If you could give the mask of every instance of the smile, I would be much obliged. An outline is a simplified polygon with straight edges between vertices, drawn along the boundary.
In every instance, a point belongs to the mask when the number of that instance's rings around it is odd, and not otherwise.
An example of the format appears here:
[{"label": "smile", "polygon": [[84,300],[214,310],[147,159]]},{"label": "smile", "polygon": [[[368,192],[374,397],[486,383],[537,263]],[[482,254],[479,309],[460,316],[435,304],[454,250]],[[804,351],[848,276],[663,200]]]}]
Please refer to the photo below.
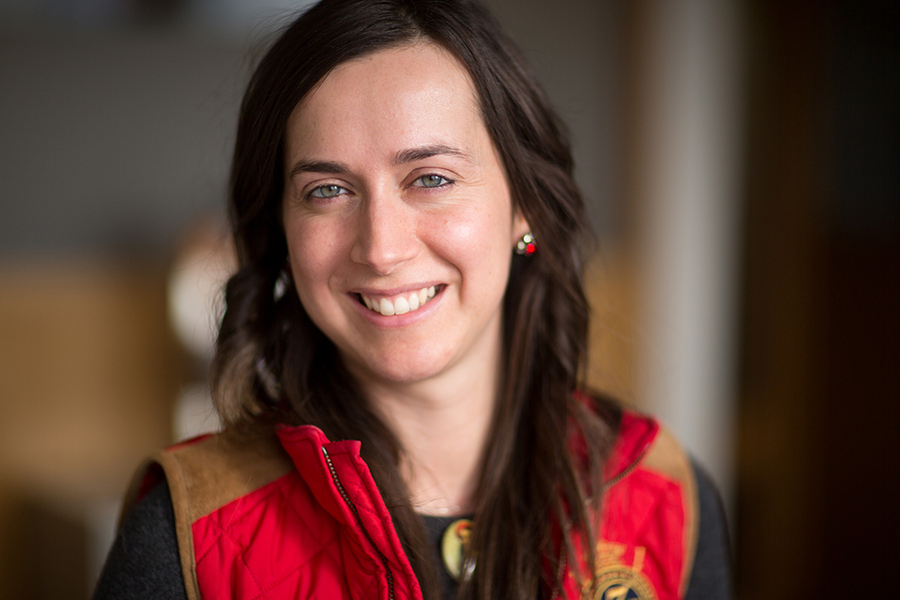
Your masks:
[{"label": "smile", "polygon": [[435,296],[436,292],[435,286],[430,286],[417,291],[395,296],[391,298],[375,296],[370,296],[361,293],[358,295],[367,308],[384,316],[400,315],[415,311],[429,302]]}]

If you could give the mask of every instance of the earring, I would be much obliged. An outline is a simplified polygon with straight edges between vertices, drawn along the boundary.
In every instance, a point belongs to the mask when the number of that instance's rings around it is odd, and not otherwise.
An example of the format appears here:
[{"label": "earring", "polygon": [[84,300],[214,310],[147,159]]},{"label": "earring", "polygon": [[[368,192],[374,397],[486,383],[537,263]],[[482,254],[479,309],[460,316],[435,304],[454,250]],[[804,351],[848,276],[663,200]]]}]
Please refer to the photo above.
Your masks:
[{"label": "earring", "polygon": [[532,233],[528,231],[517,243],[515,249],[516,254],[523,255],[532,255],[537,249],[535,239]]},{"label": "earring", "polygon": [[282,270],[274,284],[273,291],[273,297],[276,302],[278,301],[283,297],[290,286],[290,271],[286,268]]}]

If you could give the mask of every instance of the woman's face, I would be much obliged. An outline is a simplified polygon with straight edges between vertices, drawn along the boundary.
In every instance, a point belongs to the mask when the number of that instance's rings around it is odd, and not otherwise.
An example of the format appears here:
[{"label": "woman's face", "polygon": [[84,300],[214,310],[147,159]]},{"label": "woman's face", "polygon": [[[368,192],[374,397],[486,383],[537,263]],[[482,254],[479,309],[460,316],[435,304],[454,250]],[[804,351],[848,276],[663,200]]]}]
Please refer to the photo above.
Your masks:
[{"label": "woman's face", "polygon": [[291,271],[301,302],[312,320],[336,345],[352,372],[363,379],[387,382],[414,382],[453,372],[466,377],[477,376],[477,369],[495,368],[501,345],[501,309],[514,242],[529,230],[526,221],[514,212],[504,171],[482,120],[472,81],[456,59],[435,45],[421,43],[375,53],[337,66],[296,108],[288,121],[285,158],[286,179],[283,214]]}]

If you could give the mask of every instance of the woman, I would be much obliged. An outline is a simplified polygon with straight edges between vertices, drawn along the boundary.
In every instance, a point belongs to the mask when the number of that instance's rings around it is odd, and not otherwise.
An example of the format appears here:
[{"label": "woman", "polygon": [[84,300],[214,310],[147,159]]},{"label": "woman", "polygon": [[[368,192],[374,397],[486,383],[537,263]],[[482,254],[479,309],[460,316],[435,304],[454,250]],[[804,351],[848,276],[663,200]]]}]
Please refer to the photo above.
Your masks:
[{"label": "woman", "polygon": [[559,123],[526,66],[491,16],[471,0],[322,0],[286,29],[258,65],[242,105],[231,178],[230,213],[241,267],[228,283],[213,375],[214,393],[229,433],[190,442],[160,454],[138,481],[132,499],[153,491],[131,512],[109,561],[97,595],[135,594],[134,571],[151,572],[174,597],[235,598],[405,598],[682,597],[691,581],[693,561],[699,560],[695,478],[685,457],[655,423],[578,391],[584,367],[588,312],[581,283],[584,207],[573,181],[571,155]]}]

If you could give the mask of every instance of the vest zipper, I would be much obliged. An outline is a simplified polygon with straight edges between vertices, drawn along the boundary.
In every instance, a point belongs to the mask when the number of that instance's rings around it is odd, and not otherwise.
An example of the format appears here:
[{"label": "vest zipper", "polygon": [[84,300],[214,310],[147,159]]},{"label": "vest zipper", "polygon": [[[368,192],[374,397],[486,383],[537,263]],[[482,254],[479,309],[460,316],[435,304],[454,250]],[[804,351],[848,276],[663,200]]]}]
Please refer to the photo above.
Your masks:
[{"label": "vest zipper", "polygon": [[634,471],[644,458],[649,448],[649,447],[643,449],[636,460],[629,465],[618,474],[604,484],[601,491],[605,492]]},{"label": "vest zipper", "polygon": [[362,522],[358,510],[346,492],[337,474],[329,454],[325,446],[321,446],[328,467],[332,477],[345,503],[349,506],[365,536],[378,555],[385,569],[388,586],[389,596],[389,600],[394,600],[394,584],[392,572],[387,559],[377,546]]}]

